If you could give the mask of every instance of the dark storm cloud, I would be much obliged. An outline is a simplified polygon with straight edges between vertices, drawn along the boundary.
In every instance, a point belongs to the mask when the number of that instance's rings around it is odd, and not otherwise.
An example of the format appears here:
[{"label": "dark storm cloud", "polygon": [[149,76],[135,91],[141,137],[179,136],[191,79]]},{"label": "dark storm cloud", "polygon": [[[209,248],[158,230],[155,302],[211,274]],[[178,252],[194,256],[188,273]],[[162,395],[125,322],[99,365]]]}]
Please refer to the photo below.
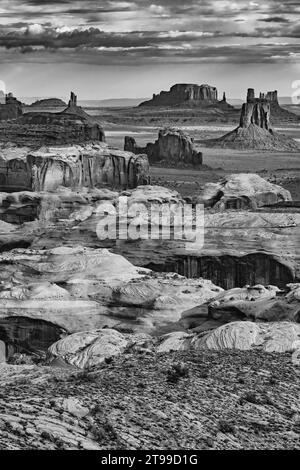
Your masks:
[{"label": "dark storm cloud", "polygon": [[137,31],[120,33],[108,32],[102,31],[97,28],[80,29],[64,32],[59,32],[59,29],[55,29],[48,27],[35,31],[34,27],[28,28],[23,33],[17,33],[11,32],[3,34],[0,33],[0,46],[7,48],[11,48],[25,46],[40,46],[53,49],[87,47],[91,48],[106,47],[124,47],[122,48],[152,46],[166,44],[179,43],[187,40],[191,42],[199,40],[199,33],[195,32],[177,32],[173,33],[165,32],[141,32]]},{"label": "dark storm cloud", "polygon": [[260,19],[259,20],[260,22],[273,23],[289,23],[292,21],[284,17],[275,16],[277,17],[271,17]]},{"label": "dark storm cloud", "polygon": [[[166,49],[151,47],[129,48],[125,53],[115,49],[96,51],[90,48],[83,48],[60,50],[55,53],[49,49],[45,55],[45,51],[23,46],[14,52],[16,60],[16,53],[21,58],[25,53],[29,62],[49,63],[54,62],[66,63],[66,57],[68,62],[74,62],[83,64],[116,65],[136,66],[148,64],[165,64],[167,60],[169,64],[196,63],[212,63],[212,64],[228,62],[228,57],[231,57],[231,63],[236,64],[249,64],[253,63],[270,64],[287,61],[291,54],[297,53],[298,49],[294,47],[288,47],[285,45],[277,45],[271,43],[267,45],[263,44],[258,44],[256,49],[250,49],[246,46],[232,45],[226,45],[217,47],[211,46],[198,46],[193,49],[188,51],[180,48]],[[5,60],[9,61],[9,55],[7,55]]]},{"label": "dark storm cloud", "polygon": [[[264,2],[240,0],[157,0],[87,0],[83,1],[55,0],[46,1],[40,0],[2,0],[5,4],[1,13],[0,38],[0,46],[5,60],[20,53],[24,57],[28,56],[32,60],[61,60],[65,55],[65,60],[76,62],[88,61],[96,63],[101,62],[131,61],[142,62],[166,60],[171,61],[206,61],[211,60],[237,62],[296,60],[300,51],[300,46],[294,42],[300,37],[299,19],[300,15],[300,3],[293,1],[265,0]],[[275,45],[275,38],[285,38],[285,45]]]}]

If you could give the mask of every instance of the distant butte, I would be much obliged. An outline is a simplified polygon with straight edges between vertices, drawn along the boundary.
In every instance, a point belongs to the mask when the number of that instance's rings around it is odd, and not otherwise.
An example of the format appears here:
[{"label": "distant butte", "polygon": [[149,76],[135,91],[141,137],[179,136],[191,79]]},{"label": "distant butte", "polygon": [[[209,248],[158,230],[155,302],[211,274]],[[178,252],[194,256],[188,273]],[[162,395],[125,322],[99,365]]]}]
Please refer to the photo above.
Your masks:
[{"label": "distant butte", "polygon": [[244,150],[264,150],[289,151],[293,152],[300,150],[295,140],[273,130],[271,123],[271,115],[273,111],[278,112],[282,109],[278,104],[277,91],[265,93],[260,93],[259,98],[256,98],[254,89],[250,88],[247,93],[247,101],[243,104],[240,117],[240,122],[238,127],[220,138],[201,142],[207,146],[229,148]]},{"label": "distant butte", "polygon": [[217,88],[206,84],[199,85],[195,84],[176,84],[171,87],[169,91],[161,91],[158,95],[154,94],[152,99],[148,101],[143,102],[138,106],[156,106],[160,107],[167,106],[177,106],[183,104],[191,106],[199,106],[207,104],[214,104],[212,105],[220,104],[224,105],[226,102],[225,93],[222,101],[218,101],[218,93]]}]

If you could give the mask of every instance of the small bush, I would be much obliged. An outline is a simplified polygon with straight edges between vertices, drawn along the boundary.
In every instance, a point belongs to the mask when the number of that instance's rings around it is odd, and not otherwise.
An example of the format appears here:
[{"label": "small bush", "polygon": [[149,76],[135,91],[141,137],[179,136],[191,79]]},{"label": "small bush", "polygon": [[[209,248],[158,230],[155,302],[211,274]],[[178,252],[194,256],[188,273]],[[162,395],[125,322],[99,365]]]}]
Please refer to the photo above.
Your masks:
[{"label": "small bush", "polygon": [[250,403],[257,404],[259,403],[259,400],[255,393],[251,391],[247,391],[241,398],[241,402],[246,401]]},{"label": "small bush", "polygon": [[189,370],[187,365],[181,362],[182,363],[174,363],[167,371],[167,378],[168,382],[176,383],[177,382],[181,379],[189,376]]},{"label": "small bush", "polygon": [[220,420],[219,423],[219,429],[221,432],[226,434],[227,433],[235,434],[235,427],[232,423],[225,420]]}]

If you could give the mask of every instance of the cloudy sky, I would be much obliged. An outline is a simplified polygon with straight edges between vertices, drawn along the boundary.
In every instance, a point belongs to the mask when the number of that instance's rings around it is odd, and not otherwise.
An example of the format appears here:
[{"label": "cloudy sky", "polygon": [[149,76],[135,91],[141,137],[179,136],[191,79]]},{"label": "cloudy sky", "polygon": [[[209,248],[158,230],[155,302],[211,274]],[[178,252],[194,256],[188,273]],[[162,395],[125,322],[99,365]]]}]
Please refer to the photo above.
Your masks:
[{"label": "cloudy sky", "polygon": [[300,79],[300,2],[289,0],[234,1],[228,0],[93,0],[76,1],[62,0],[0,0],[0,79],[6,83],[7,88],[20,96],[66,96],[72,88],[83,99],[102,99],[116,97],[147,97],[178,82],[207,83],[218,87],[220,94],[224,89],[231,98],[243,97],[247,87],[252,86],[264,90],[278,88],[281,95],[289,96],[292,91],[292,82]]}]

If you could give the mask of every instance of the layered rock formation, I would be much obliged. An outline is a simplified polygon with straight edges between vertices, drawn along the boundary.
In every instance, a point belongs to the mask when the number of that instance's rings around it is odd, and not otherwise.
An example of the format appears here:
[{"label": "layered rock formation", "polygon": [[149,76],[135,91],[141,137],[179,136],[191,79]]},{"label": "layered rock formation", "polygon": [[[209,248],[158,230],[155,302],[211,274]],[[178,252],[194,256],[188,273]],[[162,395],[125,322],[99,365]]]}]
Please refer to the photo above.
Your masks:
[{"label": "layered rock formation", "polygon": [[144,350],[155,342],[153,338],[147,334],[125,335],[113,329],[107,328],[101,330],[86,332],[81,332],[70,335],[65,338],[60,340],[52,345],[48,350],[48,359],[51,364],[55,364],[58,360],[82,369],[88,369],[103,362],[107,359],[120,354],[126,350],[135,349]]},{"label": "layered rock formation", "polygon": [[18,118],[22,115],[23,111],[22,110],[22,103],[15,98],[12,93],[10,93],[5,96],[5,103],[1,104],[0,102],[0,121],[3,121],[14,120]]},{"label": "layered rock formation", "polygon": [[123,353],[135,352],[152,354],[159,353],[167,353],[175,351],[224,350],[239,350],[243,351],[258,350],[270,353],[282,353],[300,351],[300,324],[289,322],[256,323],[248,321],[236,321],[221,326],[208,333],[186,333],[182,331],[169,333],[158,338],[152,337],[146,334],[123,334],[113,329],[106,329],[76,333],[58,341],[48,348],[48,362],[52,364],[66,364],[87,370]]},{"label": "layered rock formation", "polygon": [[[186,306],[193,307],[216,297],[223,290],[209,281],[201,279],[189,280],[174,274],[155,274],[148,270],[134,266],[120,255],[113,254],[104,249],[88,249],[78,246],[73,248],[67,247],[60,247],[50,250],[13,250],[0,255],[0,339],[6,343],[9,351],[33,351],[37,353],[48,348],[50,339],[57,338],[63,334],[112,327],[125,331],[156,332],[170,324],[169,328],[174,329],[182,311]],[[35,333],[39,341],[33,340]]]},{"label": "layered rock formation", "polygon": [[241,322],[233,322],[222,326],[201,338],[192,340],[192,347],[199,349],[209,349],[216,350],[231,349],[244,350],[259,349],[269,353],[274,352],[278,353],[291,352],[300,350],[300,325],[291,322],[255,323],[247,321]]},{"label": "layered rock formation", "polygon": [[134,138],[126,136],[125,141],[124,150],[130,151],[134,153],[144,153],[148,155],[150,163],[160,162],[160,161],[175,165],[182,164],[195,166],[202,165],[203,161],[203,157],[202,153],[196,150],[193,141],[186,133],[178,129],[166,128],[159,131],[158,138],[154,143],[149,143],[144,147],[138,147]]},{"label": "layered rock formation", "polygon": [[218,183],[207,183],[197,198],[197,202],[202,203],[207,207],[211,207],[217,210],[221,211],[229,209],[241,210],[246,209],[256,209],[260,207],[273,205],[285,201],[292,201],[291,193],[280,186],[268,182],[256,174],[233,174],[228,176]]},{"label": "layered rock formation", "polygon": [[248,128],[252,124],[257,126],[268,131],[271,129],[270,120],[270,101],[264,98],[264,95],[260,94],[260,98],[258,99],[255,98],[255,93],[253,89],[249,89],[247,95],[247,102],[243,104],[242,109],[240,123],[240,127],[244,128]]},{"label": "layered rock formation", "polygon": [[152,100],[146,101],[140,104],[139,106],[170,106],[184,104],[195,104],[202,105],[206,103],[216,103],[218,100],[218,94],[216,88],[206,84],[201,85],[191,84],[176,84],[171,87],[169,91],[163,91],[158,95],[154,94]]},{"label": "layered rock formation", "polygon": [[0,142],[12,142],[17,145],[22,146],[29,146],[35,148],[44,145],[59,145],[79,143],[90,141],[105,141],[105,134],[101,125],[79,107],[77,106],[77,102],[74,98],[75,94],[71,94],[71,99],[67,108],[61,112],[54,113],[43,111],[26,113],[14,122],[6,123],[0,125]]},{"label": "layered rock formation", "polygon": [[295,151],[299,151],[299,147],[294,140],[273,130],[270,123],[272,108],[270,103],[275,103],[277,96],[276,92],[266,94],[266,96],[261,93],[259,98],[255,98],[255,93],[253,89],[248,89],[247,102],[243,104],[241,112],[239,127],[229,133],[218,139],[206,141],[202,141],[203,145],[247,150],[251,149],[260,150]]},{"label": "layered rock formation", "polygon": [[[258,284],[284,286],[300,279],[299,235],[300,225],[300,215],[280,209],[273,212],[269,207],[265,209],[232,211],[204,211],[204,245],[195,236],[188,238],[190,227],[185,228],[186,237],[181,239],[168,237],[163,239],[155,238],[128,240],[128,232],[123,239],[100,240],[97,235],[97,229],[103,210],[115,211],[119,196],[127,196],[129,206],[141,203],[145,204],[156,203],[157,211],[162,210],[164,204],[181,208],[184,201],[177,192],[156,186],[146,186],[120,193],[110,191],[106,189],[91,189],[78,192],[72,191],[68,188],[61,188],[53,193],[24,193],[2,194],[0,217],[2,221],[0,233],[0,250],[4,251],[16,247],[53,248],[62,244],[68,245],[79,244],[91,247],[107,247],[115,252],[123,255],[137,266],[144,266],[160,272],[175,272],[188,277],[203,277],[226,289]],[[173,227],[168,218],[164,217],[161,220],[161,233],[171,233]],[[139,220],[141,224],[141,233],[149,233],[149,221],[147,216]],[[121,219],[122,235],[132,221],[128,218],[124,225]],[[270,200],[270,196],[260,195],[259,201]],[[153,219],[151,227],[157,231],[158,227]],[[200,218],[200,230],[203,225]],[[254,194],[251,198],[256,201]]]},{"label": "layered rock formation", "polygon": [[300,303],[296,293],[299,291],[299,284],[289,284],[285,287],[285,291],[281,291],[275,286],[269,286],[265,287],[261,285],[243,287],[231,289],[220,294],[212,301],[189,310],[182,313],[182,325],[186,328],[198,328],[203,329],[203,325],[209,318],[215,326],[219,322],[226,323],[238,320],[248,320],[262,322],[291,321],[291,322],[300,323]]},{"label": "layered rock formation", "polygon": [[137,155],[112,149],[103,143],[62,147],[44,147],[35,151],[30,151],[26,148],[17,150],[13,147],[3,148],[0,158],[0,185],[2,189],[10,190],[15,188],[34,191],[52,191],[61,186],[69,187],[74,189],[83,187],[96,188],[106,185],[124,188],[132,188],[149,182],[149,164],[146,156]]}]

